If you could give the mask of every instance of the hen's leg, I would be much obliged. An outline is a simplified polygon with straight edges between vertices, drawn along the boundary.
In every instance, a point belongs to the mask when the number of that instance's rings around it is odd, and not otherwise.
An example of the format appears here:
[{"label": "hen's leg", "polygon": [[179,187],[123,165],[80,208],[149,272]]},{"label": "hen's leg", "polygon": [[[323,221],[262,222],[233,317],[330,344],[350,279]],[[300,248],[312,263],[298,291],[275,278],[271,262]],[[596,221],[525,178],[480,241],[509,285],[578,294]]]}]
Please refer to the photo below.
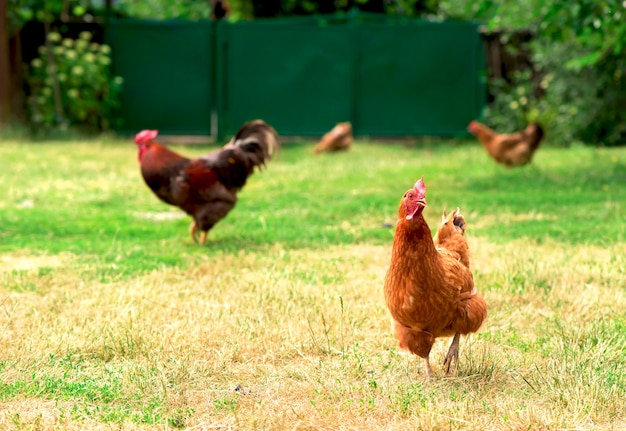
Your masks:
[{"label": "hen's leg", "polygon": [[460,338],[460,334],[458,331],[454,336],[448,352],[445,358],[444,362],[444,366],[446,371],[446,375],[450,375],[450,370],[453,359],[455,363],[458,367],[459,342]]},{"label": "hen's leg", "polygon": [[429,357],[425,357],[427,358],[424,358],[426,371],[427,373],[428,378],[431,379],[433,378],[433,372],[429,361]]},{"label": "hen's leg", "polygon": [[205,244],[208,232],[209,231],[202,231],[200,238],[200,244],[204,245]]}]

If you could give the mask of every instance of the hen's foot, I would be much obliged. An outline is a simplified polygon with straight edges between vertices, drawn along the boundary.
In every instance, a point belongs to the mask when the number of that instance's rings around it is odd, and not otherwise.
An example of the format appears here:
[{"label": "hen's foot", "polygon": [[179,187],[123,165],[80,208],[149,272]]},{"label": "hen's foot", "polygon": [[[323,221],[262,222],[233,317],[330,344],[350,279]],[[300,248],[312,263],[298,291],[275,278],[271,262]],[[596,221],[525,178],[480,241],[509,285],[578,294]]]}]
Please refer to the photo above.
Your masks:
[{"label": "hen's foot", "polygon": [[456,333],[453,338],[453,340],[450,346],[447,354],[444,361],[444,366],[447,376],[449,376],[452,363],[454,361],[455,365],[458,366],[459,347],[460,333]]},{"label": "hen's foot", "polygon": [[433,372],[428,357],[426,357],[425,359],[424,357],[426,371],[428,379],[432,379],[433,377]]}]

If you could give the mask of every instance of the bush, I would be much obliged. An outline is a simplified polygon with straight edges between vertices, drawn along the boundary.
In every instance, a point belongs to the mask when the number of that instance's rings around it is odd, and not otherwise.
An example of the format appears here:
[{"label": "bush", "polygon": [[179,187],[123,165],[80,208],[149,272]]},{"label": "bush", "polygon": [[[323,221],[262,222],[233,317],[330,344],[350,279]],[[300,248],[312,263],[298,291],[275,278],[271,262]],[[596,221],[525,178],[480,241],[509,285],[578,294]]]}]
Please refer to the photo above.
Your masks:
[{"label": "bush", "polygon": [[64,129],[74,126],[88,132],[105,131],[112,128],[113,111],[119,104],[119,93],[123,80],[120,76],[112,76],[110,69],[111,61],[111,51],[108,45],[91,42],[92,36],[90,32],[81,32],[78,39],[63,38],[58,32],[50,32],[47,36],[47,44],[39,47],[39,57],[32,60],[27,75],[27,80],[30,90],[28,105],[31,124],[36,126]]},{"label": "bush", "polygon": [[585,142],[597,145],[609,146],[623,144],[626,136],[626,120],[623,116],[623,106],[626,106],[626,89],[619,73],[607,73],[606,69],[619,70],[616,66],[598,65],[594,66],[572,67],[571,54],[575,47],[567,43],[547,43],[543,40],[532,41],[533,62],[539,70],[538,79],[532,77],[530,71],[518,71],[509,76],[511,83],[501,80],[492,80],[488,85],[494,99],[484,112],[485,121],[498,130],[509,131],[521,129],[530,121],[539,121],[548,132],[550,142],[560,145]]},{"label": "bush", "polygon": [[[497,31],[507,36],[521,30],[535,35],[526,48],[531,51],[535,70],[545,88],[529,97],[522,114],[535,116],[546,126],[550,141],[565,144],[577,141],[598,145],[626,145],[626,15],[626,3],[622,0],[579,0],[568,2],[556,0],[440,0],[440,11],[444,16],[466,19],[475,19],[485,22],[488,31]],[[518,88],[536,88],[537,81],[529,82],[529,76],[520,73],[513,77],[511,86],[497,81],[489,83],[495,101],[486,112],[486,120],[509,129],[519,125],[520,117]]]}]

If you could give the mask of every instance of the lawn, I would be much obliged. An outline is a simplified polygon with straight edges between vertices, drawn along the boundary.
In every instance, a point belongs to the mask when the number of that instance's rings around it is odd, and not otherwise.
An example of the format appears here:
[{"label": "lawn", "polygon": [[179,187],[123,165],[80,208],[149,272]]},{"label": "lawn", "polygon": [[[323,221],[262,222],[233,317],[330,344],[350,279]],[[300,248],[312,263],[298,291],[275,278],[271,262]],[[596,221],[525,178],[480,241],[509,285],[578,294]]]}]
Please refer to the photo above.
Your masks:
[{"label": "lawn", "polygon": [[[308,429],[611,430],[626,429],[626,213],[626,148],[607,149],[542,147],[531,166],[510,170],[494,164],[474,141],[424,140],[407,143],[360,141],[347,153],[312,156],[312,142],[285,142],[279,158],[249,180],[235,209],[210,232],[206,246],[194,245],[188,233],[189,217],[157,200],[141,180],[133,140],[108,139],[79,142],[0,142],[0,430],[155,429]],[[450,340],[438,340],[431,354],[436,379],[427,381],[421,360],[396,348],[381,288],[389,261],[397,207],[402,194],[423,174],[428,190],[427,220],[434,229],[443,209],[460,207],[466,218],[475,281],[491,312],[480,332],[462,340],[458,372],[445,378],[441,365]],[[173,147],[186,155],[200,155],[215,146]]]}]

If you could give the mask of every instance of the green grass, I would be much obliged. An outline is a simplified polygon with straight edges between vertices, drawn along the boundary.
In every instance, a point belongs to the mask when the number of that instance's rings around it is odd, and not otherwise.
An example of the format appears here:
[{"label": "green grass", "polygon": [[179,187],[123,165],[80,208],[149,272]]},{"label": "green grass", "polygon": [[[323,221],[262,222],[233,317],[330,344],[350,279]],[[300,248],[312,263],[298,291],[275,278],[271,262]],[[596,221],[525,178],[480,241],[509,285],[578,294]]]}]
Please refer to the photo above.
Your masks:
[{"label": "green grass", "polygon": [[[349,153],[312,157],[313,143],[286,142],[279,158],[249,180],[235,209],[210,232],[206,246],[194,245],[188,234],[189,217],[155,199],[140,177],[135,148],[130,139],[85,142],[20,143],[6,140],[0,147],[0,429],[334,429],[621,429],[626,427],[626,409],[622,400],[626,387],[626,214],[626,149],[541,148],[532,166],[511,170],[495,165],[475,142],[423,140],[408,144],[359,141]],[[420,359],[399,351],[392,336],[382,292],[399,198],[423,174],[428,190],[427,220],[434,228],[443,209],[460,207],[467,220],[474,277],[491,310],[480,333],[462,341],[458,375],[426,381]],[[437,376],[442,376],[440,362],[449,340],[438,341],[431,355]],[[174,147],[187,155],[201,155],[208,147]]]}]

